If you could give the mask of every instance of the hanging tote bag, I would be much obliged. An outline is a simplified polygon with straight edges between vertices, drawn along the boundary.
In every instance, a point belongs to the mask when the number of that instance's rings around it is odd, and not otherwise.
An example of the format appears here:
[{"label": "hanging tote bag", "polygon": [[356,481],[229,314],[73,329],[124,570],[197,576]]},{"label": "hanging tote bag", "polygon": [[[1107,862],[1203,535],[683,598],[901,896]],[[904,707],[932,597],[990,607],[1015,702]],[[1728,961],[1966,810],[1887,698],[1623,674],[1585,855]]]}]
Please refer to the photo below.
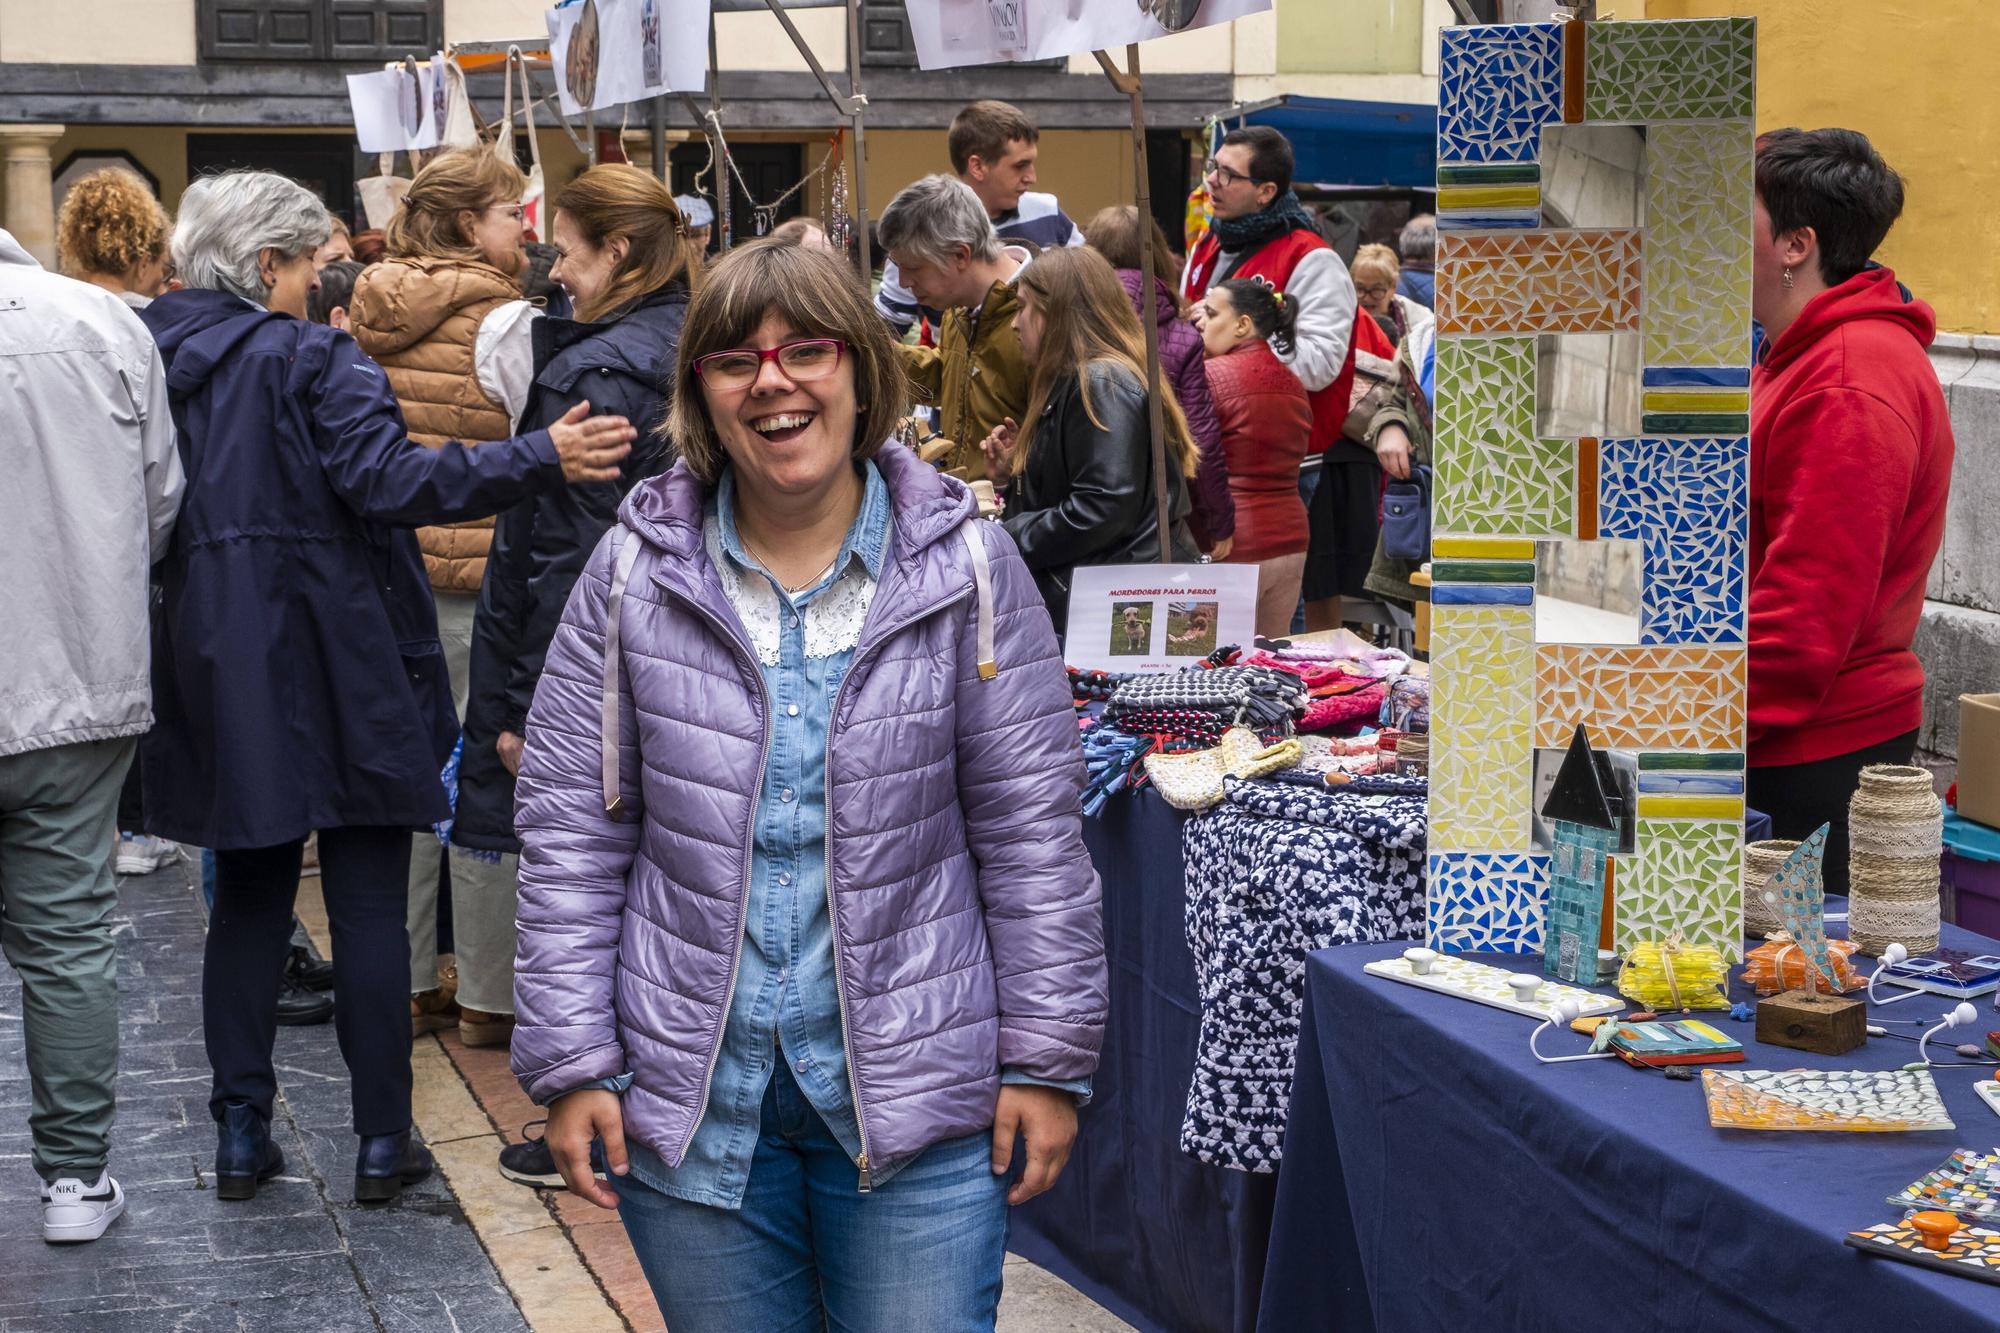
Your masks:
[{"label": "hanging tote bag", "polygon": [[503,114],[494,134],[494,150],[506,160],[513,161],[515,79],[517,72],[531,163],[522,202],[525,226],[539,239],[547,239],[548,232],[543,219],[545,189],[543,167],[535,125],[534,96],[523,56],[518,45],[508,49],[506,71],[503,80]]}]

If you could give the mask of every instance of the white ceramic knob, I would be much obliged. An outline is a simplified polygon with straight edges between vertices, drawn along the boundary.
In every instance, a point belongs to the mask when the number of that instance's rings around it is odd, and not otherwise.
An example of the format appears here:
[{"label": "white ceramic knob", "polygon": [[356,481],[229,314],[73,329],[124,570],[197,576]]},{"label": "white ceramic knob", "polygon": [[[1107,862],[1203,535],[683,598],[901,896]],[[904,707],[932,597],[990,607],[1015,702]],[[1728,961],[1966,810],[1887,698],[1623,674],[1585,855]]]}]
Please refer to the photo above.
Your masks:
[{"label": "white ceramic knob", "polygon": [[1523,974],[1516,974],[1510,978],[1508,983],[1513,990],[1517,1002],[1525,1004],[1533,1003],[1543,983],[1539,977]]},{"label": "white ceramic knob", "polygon": [[1439,956],[1435,950],[1422,947],[1413,947],[1404,951],[1403,958],[1410,964],[1413,975],[1428,976]]}]

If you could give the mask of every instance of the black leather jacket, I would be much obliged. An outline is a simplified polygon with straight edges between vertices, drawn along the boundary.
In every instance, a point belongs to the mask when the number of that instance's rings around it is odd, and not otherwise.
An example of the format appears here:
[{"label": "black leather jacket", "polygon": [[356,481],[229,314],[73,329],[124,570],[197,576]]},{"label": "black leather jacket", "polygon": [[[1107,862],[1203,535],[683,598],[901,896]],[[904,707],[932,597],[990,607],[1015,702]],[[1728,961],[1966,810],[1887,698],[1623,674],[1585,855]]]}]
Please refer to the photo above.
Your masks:
[{"label": "black leather jacket", "polygon": [[[1053,390],[1037,423],[1025,468],[1010,482],[1004,523],[1036,579],[1060,637],[1066,630],[1071,573],[1077,565],[1158,564],[1160,555],[1145,385],[1128,371],[1106,362],[1087,368],[1090,402],[1101,428],[1085,409],[1081,380],[1072,379]],[[1190,506],[1187,479],[1169,464],[1168,485],[1173,559],[1193,562],[1199,557],[1185,522]]]}]

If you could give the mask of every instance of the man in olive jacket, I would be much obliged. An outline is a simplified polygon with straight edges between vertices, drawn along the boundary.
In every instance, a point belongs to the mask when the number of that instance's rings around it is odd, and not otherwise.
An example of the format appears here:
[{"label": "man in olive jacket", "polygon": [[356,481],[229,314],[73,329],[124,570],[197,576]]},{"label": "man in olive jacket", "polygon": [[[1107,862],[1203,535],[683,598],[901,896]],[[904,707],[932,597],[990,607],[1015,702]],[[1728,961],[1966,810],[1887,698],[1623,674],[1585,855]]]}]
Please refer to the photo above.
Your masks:
[{"label": "man in olive jacket", "polygon": [[1015,281],[1033,256],[1025,247],[1002,246],[984,207],[969,186],[952,176],[933,174],[902,190],[881,215],[878,234],[881,246],[901,271],[903,281],[923,305],[946,311],[935,348],[900,347],[917,399],[938,406],[940,444],[925,447],[922,455],[961,480],[985,477],[982,442],[997,425],[1020,418],[1029,397],[1030,372],[1012,323],[1019,306]]}]

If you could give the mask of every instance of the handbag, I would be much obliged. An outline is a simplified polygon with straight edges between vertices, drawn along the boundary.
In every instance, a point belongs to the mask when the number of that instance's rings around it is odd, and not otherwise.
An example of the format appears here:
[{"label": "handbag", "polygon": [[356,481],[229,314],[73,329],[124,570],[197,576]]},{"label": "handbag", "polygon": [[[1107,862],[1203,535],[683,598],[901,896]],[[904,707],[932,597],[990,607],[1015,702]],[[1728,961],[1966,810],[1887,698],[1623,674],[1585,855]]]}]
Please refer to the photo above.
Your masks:
[{"label": "handbag", "polygon": [[1430,542],[1431,468],[1413,464],[1409,478],[1388,480],[1383,495],[1381,529],[1382,548],[1385,555],[1392,558],[1421,561],[1429,558]]},{"label": "handbag", "polygon": [[548,233],[542,218],[545,191],[542,161],[535,125],[534,96],[523,56],[518,46],[513,46],[507,52],[507,72],[503,80],[503,114],[494,131],[493,150],[507,161],[514,161],[514,127],[513,110],[516,72],[518,76],[531,163],[522,200],[524,226],[538,239],[546,239]]}]

